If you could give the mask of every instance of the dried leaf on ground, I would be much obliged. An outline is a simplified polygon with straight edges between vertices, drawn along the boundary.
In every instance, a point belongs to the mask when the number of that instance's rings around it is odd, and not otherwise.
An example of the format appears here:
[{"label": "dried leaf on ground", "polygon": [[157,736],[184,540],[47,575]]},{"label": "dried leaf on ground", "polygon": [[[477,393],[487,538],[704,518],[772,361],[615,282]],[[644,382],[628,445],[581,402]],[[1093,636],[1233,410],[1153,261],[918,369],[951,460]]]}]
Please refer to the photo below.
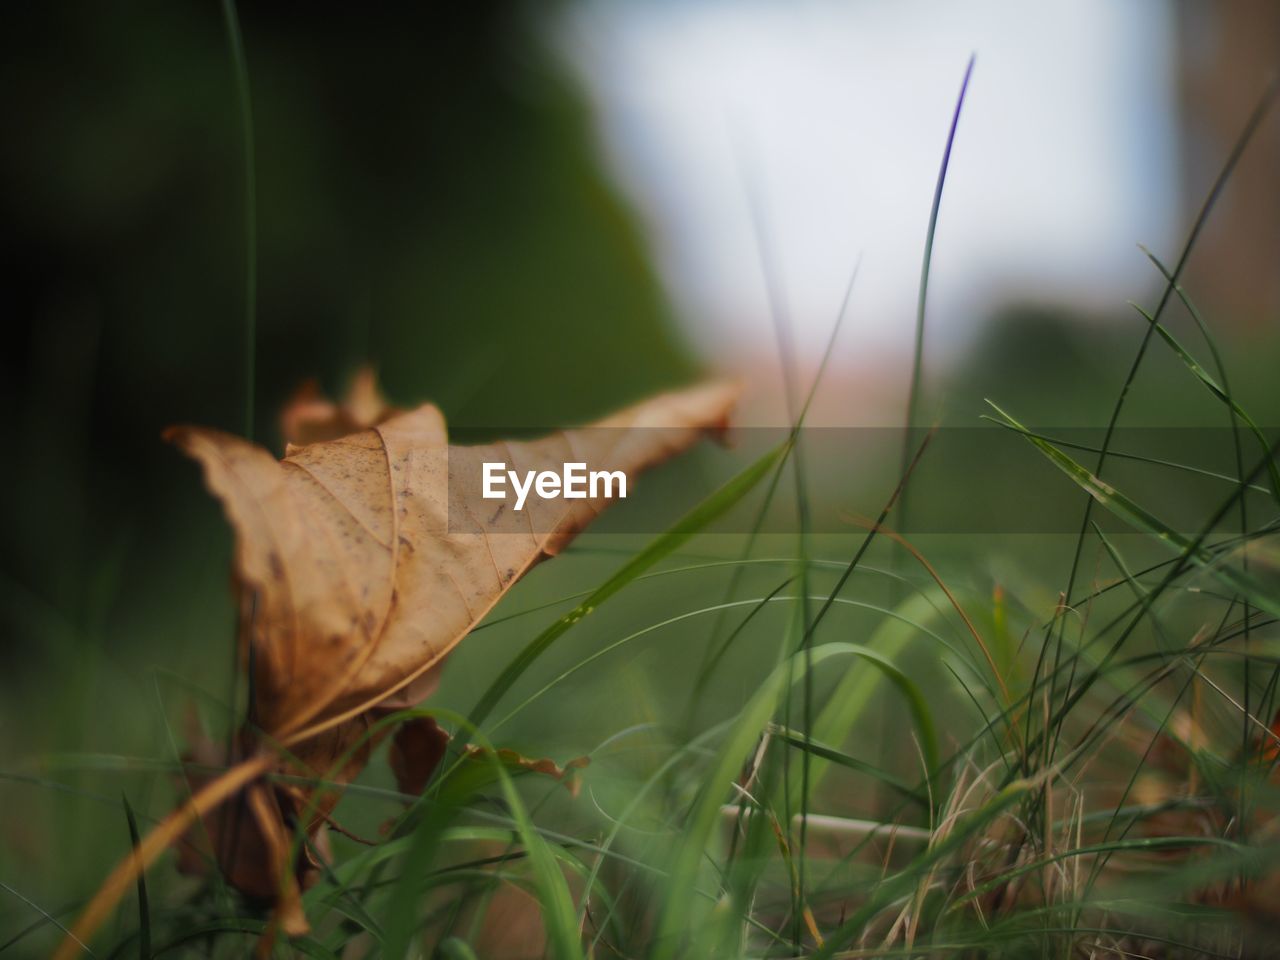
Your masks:
[{"label": "dried leaf on ground", "polygon": [[[480,490],[458,480],[458,471],[484,460],[502,461],[518,471],[549,469],[568,461],[585,462],[589,469],[623,470],[630,476],[685,449],[706,433],[723,430],[738,389],[715,383],[652,398],[582,430],[563,431],[537,440],[461,448],[449,446],[443,416],[433,405],[391,414],[368,378],[355,399],[339,409],[313,396],[294,402],[285,424],[293,439],[283,460],[238,437],[201,427],[173,427],[165,435],[202,465],[208,487],[221,501],[236,534],[234,573],[243,596],[241,634],[253,650],[256,724],[262,732],[259,749],[285,747],[275,771],[328,782],[307,789],[275,790],[273,804],[256,795],[249,805],[261,840],[278,866],[267,878],[282,889],[291,882],[282,875],[289,846],[278,841],[298,822],[314,834],[327,822],[345,784],[357,776],[383,734],[378,721],[395,711],[416,706],[436,688],[443,659],[526,571],[563,548],[609,502],[602,499],[529,501],[523,515],[479,499]],[[418,757],[409,765],[418,779],[428,758]],[[206,819],[211,834],[219,823]]]}]

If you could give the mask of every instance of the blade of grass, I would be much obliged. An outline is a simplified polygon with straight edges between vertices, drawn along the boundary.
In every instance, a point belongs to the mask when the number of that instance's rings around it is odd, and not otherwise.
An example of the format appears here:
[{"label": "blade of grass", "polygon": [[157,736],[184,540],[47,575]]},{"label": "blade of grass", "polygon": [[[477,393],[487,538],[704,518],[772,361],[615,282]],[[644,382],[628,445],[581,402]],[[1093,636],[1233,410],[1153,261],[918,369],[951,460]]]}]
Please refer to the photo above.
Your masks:
[{"label": "blade of grass", "polygon": [[500,778],[502,792],[516,824],[521,841],[529,857],[541,908],[541,915],[548,939],[548,949],[553,956],[567,960],[582,957],[582,940],[577,921],[577,911],[565,877],[551,853],[545,840],[535,829],[527,810],[509,774],[494,752],[489,750],[493,765]]},{"label": "blade of grass", "polygon": [[[800,585],[797,612],[801,644],[807,639],[810,617],[807,556],[810,515],[807,493],[807,475],[798,396],[798,376],[791,323],[781,276],[769,242],[771,234],[766,221],[763,197],[756,181],[744,168],[743,176],[761,270],[765,283],[778,351],[788,417],[793,426],[791,457],[797,524],[797,550],[800,560],[798,574]],[[795,895],[792,912],[796,920],[793,932],[793,945],[797,950],[800,942],[799,915],[804,896],[805,880],[803,865],[807,833],[806,820],[802,820],[800,835],[800,867],[793,890]],[[809,729],[812,722],[812,672],[805,669],[802,701],[803,729]],[[801,759],[803,771],[799,801],[803,812],[807,803],[807,787],[810,758],[805,753]],[[791,822],[792,796],[788,789],[782,798],[786,821]],[[792,687],[788,684],[788,715]]]},{"label": "blade of grass", "polygon": [[244,436],[251,441],[254,437],[255,425],[257,276],[257,229],[256,166],[253,117],[247,62],[235,0],[222,0],[221,6],[234,75],[242,142],[242,169],[244,192],[245,265],[244,284],[245,313],[244,334]]},{"label": "blade of grass", "polygon": [[52,924],[62,931],[66,938],[65,942],[72,942],[91,958],[95,956],[93,952],[76,934],[61,923],[57,918],[34,901],[30,899],[3,881],[0,881],[0,888],[38,913],[48,923]]},{"label": "blade of grass", "polygon": [[[1168,282],[1172,282],[1177,295],[1200,332],[1210,351],[1225,393],[1230,400],[1232,393],[1226,367],[1215,339],[1200,313],[1180,284],[1173,280],[1172,275],[1156,255],[1146,248],[1139,246]],[[1244,462],[1235,409],[1230,409],[1230,421],[1238,482],[1244,484]],[[1243,686],[1245,711],[1250,712],[1251,683],[1249,659],[1245,658]],[[1241,534],[1247,533],[1249,527],[1247,498],[1242,495],[1239,508]],[[1238,816],[1239,821],[1243,824],[1248,823],[1247,806],[1247,788],[1242,788]],[[1241,753],[1247,760],[1251,745],[1251,739],[1246,725],[1242,726]],[[1251,639],[1248,629],[1250,614],[1246,601],[1244,614],[1246,627],[1244,643],[1247,651]],[[1249,562],[1248,552],[1241,555],[1241,566],[1247,573]],[[1280,670],[1272,674],[1272,685],[1280,678]],[[1228,406],[1234,407],[1234,400]]]},{"label": "blade of grass", "polygon": [[[1246,148],[1269,111],[1280,87],[1280,76],[1270,83],[1254,107],[1203,202],[1190,229],[1186,240],[1152,315],[1155,320],[1160,320],[1210,214],[1225,188]],[[1117,425],[1150,343],[1155,327],[1149,326],[1143,336],[1112,409],[1092,475],[1101,478]],[[1090,528],[1094,499],[1090,496],[1086,500],[1064,594],[1064,610],[1072,605],[1086,537]],[[1050,646],[1054,646],[1054,677],[1058,677],[1066,620],[1060,617],[1057,621],[1057,645],[1045,643],[1032,678],[1031,689],[1033,696],[1039,683],[1045,653]],[[1075,678],[1073,673],[1068,675],[1066,691],[1069,697]],[[1055,698],[1056,678],[1050,685],[1050,701]],[[1055,738],[1053,742],[1046,740],[1046,763]]]},{"label": "blade of grass", "polygon": [[[1159,540],[1186,554],[1187,558],[1233,589],[1249,597],[1259,606],[1276,615],[1280,615],[1280,600],[1264,584],[1234,568],[1220,564],[1198,542],[1204,535],[1193,540],[1174,530],[1112,486],[1099,478],[1053,445],[1029,435],[1028,430],[993,403],[993,407],[1006,421],[1008,426],[1024,436],[1052,462],[1103,506],[1135,528],[1154,535]],[[1269,448],[1260,468],[1274,461],[1275,451]]]},{"label": "blade of grass", "polygon": [[[694,686],[691,701],[695,703],[700,701],[705,690],[705,680],[709,680],[724,657],[737,639],[760,611],[764,609],[767,602],[793,582],[794,578],[789,578],[780,584],[766,597],[765,601],[752,607],[747,614],[734,628],[720,645],[713,647],[708,645],[711,655],[704,660],[704,670],[700,672]],[[717,613],[718,619],[727,608],[722,605]]]},{"label": "blade of grass", "polygon": [[[1109,453],[1110,459],[1122,459],[1176,470],[1228,483],[1239,484],[1239,478],[1183,463],[1149,456],[1121,451],[1112,449]],[[1028,429],[1026,435],[1036,437],[1061,448],[1072,449],[1087,453],[1097,454],[1102,448],[1066,439],[1061,436]],[[1250,484],[1245,486],[1249,492],[1271,494],[1271,487],[1258,484]]]},{"label": "blade of grass", "polygon": [[[139,955],[142,960],[150,960],[152,954],[151,945],[151,917],[144,869],[137,870],[137,890],[139,917]],[[136,819],[127,795],[122,793],[121,797],[126,817],[132,847],[136,854],[140,842]]]},{"label": "blade of grass", "polygon": [[117,864],[90,901],[54,954],[54,960],[72,960],[85,940],[91,937],[129,888],[139,871],[145,870],[183,834],[196,819],[219,806],[265,772],[272,765],[273,757],[263,754],[238,763],[207,783],[178,809],[169,815],[144,838],[136,850]]},{"label": "blade of grass", "polygon": [[[1233,415],[1243,421],[1258,441],[1263,453],[1269,453],[1270,443],[1261,429],[1253,419],[1213,378],[1179,341],[1159,322],[1139,305],[1131,302],[1131,306],[1153,327],[1156,332],[1188,369],[1207,389],[1217,399],[1226,405]],[[1273,497],[1280,503],[1280,469],[1274,459],[1269,458],[1267,464]]]},{"label": "blade of grass", "polygon": [[[235,0],[222,0],[221,7],[235,84],[242,143],[242,173],[244,192],[244,371],[243,436],[250,441],[255,437],[257,305],[257,234],[256,155],[251,95],[246,54]],[[253,623],[256,616],[257,598],[255,593],[247,597],[248,616],[243,619],[242,632],[244,648],[248,659],[246,709],[251,722],[254,718],[255,703],[253,659],[255,655]],[[228,698],[229,710],[235,711],[240,683],[241,642],[232,643]],[[235,824],[226,841],[229,850],[238,850],[243,816],[242,809],[238,804],[234,814]],[[233,756],[236,725],[233,721],[228,727],[225,743],[226,757]]]},{"label": "blade of grass", "polygon": [[794,654],[775,668],[753,694],[730,729],[729,735],[716,752],[714,761],[688,819],[684,833],[675,853],[653,943],[653,960],[680,956],[685,937],[695,928],[691,914],[692,893],[713,833],[722,816],[721,809],[725,794],[780,704],[785,686],[795,677],[797,659],[811,670],[835,657],[852,656],[863,659],[885,671],[907,699],[928,752],[936,757],[936,738],[927,704],[912,682],[887,658],[873,650],[852,644],[832,643],[811,648],[806,656],[803,652]]},{"label": "blade of grass", "polygon": [[456,937],[450,937],[441,943],[438,948],[439,955],[447,960],[479,960],[471,946],[464,941]]},{"label": "blade of grass", "polygon": [[810,960],[833,960],[863,929],[867,923],[889,904],[910,892],[924,873],[959,850],[971,837],[998,817],[1011,805],[1036,785],[1032,781],[1018,780],[1006,786],[982,807],[958,821],[944,839],[929,848],[900,871],[876,885],[864,903],[835,930],[828,934],[825,944],[810,955]]},{"label": "blade of grass", "polygon": [[[1280,77],[1270,83],[1254,107],[1203,202],[1191,227],[1185,242],[1155,309],[1150,315],[1159,322],[1209,216],[1225,188],[1246,148],[1269,111],[1280,88]],[[1153,325],[1145,332],[1112,411],[1093,473],[1100,477],[1106,461],[1114,432],[1154,331]],[[1073,593],[1085,536],[1089,528],[1093,499],[1087,499],[1080,533],[1078,538],[1066,595],[1069,605]]]},{"label": "blade of grass", "polygon": [[[823,380],[847,315],[852,293],[861,267],[861,255],[854,265],[838,312],[818,367],[797,417],[791,428],[790,438],[793,443],[802,429],[817,392]],[[695,674],[696,678],[684,721],[686,733],[690,732],[699,699],[711,677],[713,665],[710,661],[716,657],[714,651],[727,650],[732,640],[718,647],[716,643],[721,634],[724,618],[720,615],[710,631],[710,642],[704,650],[702,663]],[[738,563],[747,563],[772,502],[788,458],[785,454],[778,462],[749,532],[739,553]],[[742,568],[734,568],[722,600],[727,602],[735,596],[743,572]]]},{"label": "blade of grass", "polygon": [[957,129],[977,55],[972,53],[966,66],[949,129],[934,191],[925,241],[918,294],[911,379],[909,385],[904,434],[899,474],[906,474],[913,444],[913,431],[917,415],[922,382],[926,309],[928,289],[935,238],[943,193]]},{"label": "blade of grass", "polygon": [[856,552],[846,565],[839,578],[815,616],[809,630],[810,636],[805,639],[807,643],[829,611],[865,555],[871,544],[883,526],[888,516],[899,502],[906,489],[910,478],[919,463],[937,430],[932,428],[925,436],[901,475],[897,485],[884,505],[875,522],[870,525]]},{"label": "blade of grass", "polygon": [[0,955],[15,947],[27,937],[51,923],[54,916],[69,913],[78,908],[79,901],[67,904],[60,909],[50,911],[19,930],[7,939],[0,942]]},{"label": "blade of grass", "polygon": [[[1244,484],[1227,498],[1201,528],[1200,532],[1181,549],[1178,557],[1170,564],[1163,579],[1127,611],[1114,619],[1099,635],[1105,635],[1114,626],[1122,623],[1132,613],[1120,634],[1100,661],[1078,686],[1069,686],[1061,706],[1056,709],[1056,718],[1046,731],[1046,740],[1097,680],[1145,616],[1147,611],[1181,575],[1189,561],[1205,567],[1196,557],[1206,558],[1208,568],[1214,570],[1215,551],[1204,547],[1205,540],[1218,524],[1237,504],[1245,489]],[[1251,483],[1265,470],[1265,458],[1246,476],[1246,484]],[[1279,441],[1269,454],[1273,459],[1280,448]],[[1075,470],[1087,477],[1092,477],[1076,463]],[[1076,654],[1071,665],[1072,674],[1074,678]],[[1028,756],[1034,743],[1028,745]],[[1160,538],[1167,542],[1173,542],[1167,538]],[[1034,691],[1028,693],[1029,699]]]},{"label": "blade of grass", "polygon": [[[810,731],[817,741],[829,743],[842,743],[867,710],[883,676],[879,673],[851,669],[844,673],[833,690]],[[931,618],[940,616],[935,597],[923,592],[903,601],[878,625],[867,641],[867,646],[893,658],[904,648],[914,634],[928,632],[925,626]],[[810,789],[816,790],[821,784],[827,772],[826,764],[815,764],[810,780]]]},{"label": "blade of grass", "polygon": [[809,751],[815,756],[835,764],[868,776],[924,806],[929,806],[928,795],[883,769],[854,757],[811,737],[801,735],[783,726],[772,724],[768,729],[770,734],[780,741],[798,749]]},{"label": "blade of grass", "polygon": [[532,664],[563,635],[601,604],[617,593],[660,560],[678,548],[698,532],[724,514],[750,492],[784,455],[790,444],[784,443],[758,459],[683,517],[672,528],[633,557],[572,610],[554,622],[531,641],[489,686],[471,712],[471,722],[478,727],[482,725],[499,701]]},{"label": "blade of grass", "polygon": [[434,793],[430,803],[422,803],[423,814],[411,836],[401,864],[399,877],[390,892],[381,924],[385,939],[383,954],[389,960],[403,960],[409,951],[414,934],[418,926],[419,903],[429,869],[445,831],[474,793],[490,781],[489,772],[481,763],[457,768]]}]

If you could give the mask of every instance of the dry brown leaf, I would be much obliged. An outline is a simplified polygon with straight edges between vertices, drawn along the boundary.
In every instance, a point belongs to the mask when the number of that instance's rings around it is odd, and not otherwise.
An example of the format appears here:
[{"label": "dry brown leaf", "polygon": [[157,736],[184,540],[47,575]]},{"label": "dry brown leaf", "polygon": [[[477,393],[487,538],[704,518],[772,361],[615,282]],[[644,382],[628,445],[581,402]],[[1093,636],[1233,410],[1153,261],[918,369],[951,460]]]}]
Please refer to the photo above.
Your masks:
[{"label": "dry brown leaf", "polygon": [[[389,762],[401,792],[414,795],[421,794],[444,756],[451,738],[431,717],[415,717],[400,724],[393,739],[389,755]],[[461,760],[488,764],[494,758],[509,771],[535,773],[560,781],[574,797],[580,788],[579,771],[589,765],[590,759],[584,756],[573,759],[561,765],[548,758],[529,758],[510,748],[495,749],[469,744],[462,749]]]},{"label": "dry brown leaf", "polygon": [[486,762],[490,756],[495,756],[502,765],[511,771],[534,773],[560,781],[571,794],[576,797],[580,789],[579,771],[590,764],[590,757],[580,756],[560,765],[547,758],[529,758],[512,749],[502,748],[495,750],[469,744],[463,756],[478,762]]},{"label": "dry brown leaf", "polygon": [[323,395],[315,381],[309,381],[299,388],[286,405],[281,416],[282,436],[291,447],[340,438],[363,429],[373,427],[399,412],[389,404],[379,389],[374,371],[366,366],[357,371],[342,402],[338,405]]},{"label": "dry brown leaf", "polygon": [[[479,500],[480,491],[462,480],[479,462],[500,460],[519,471],[557,468],[566,461],[586,462],[588,469],[624,470],[629,476],[684,449],[706,432],[723,429],[738,390],[720,383],[654,397],[586,429],[565,431],[538,440],[473,447],[449,447],[443,417],[433,405],[389,416],[371,378],[361,378],[354,398],[339,409],[311,394],[293,403],[285,422],[294,441],[282,461],[243,439],[201,427],[173,427],[165,435],[203,466],[207,485],[223,505],[236,534],[235,575],[242,592],[242,636],[252,643],[256,721],[265,743],[288,746],[289,758],[276,761],[277,772],[331,781],[313,790],[254,791],[247,797],[256,827],[246,835],[266,846],[271,869],[252,886],[288,893],[296,866],[289,863],[288,830],[302,819],[313,834],[327,821],[344,785],[358,775],[380,736],[369,736],[372,726],[389,713],[417,705],[435,688],[443,659],[523,574],[541,559],[555,554],[607,504],[602,500],[530,500],[522,514]],[[403,743],[396,754],[425,786],[429,756],[405,757]],[[217,848],[218,818],[204,818]],[[247,853],[228,846],[240,863]],[[263,862],[261,849],[248,861]]]},{"label": "dry brown leaf", "polygon": [[[103,922],[139,874],[201,821],[234,881],[238,857],[259,864],[253,892],[272,891],[281,927],[292,934],[306,928],[297,894],[308,860],[290,863],[291,834],[299,824],[315,835],[330,818],[341,788],[361,771],[378,739],[368,732],[386,714],[417,704],[434,689],[443,658],[533,564],[558,552],[607,504],[601,501],[531,501],[526,512],[480,509],[449,482],[451,460],[460,469],[486,459],[503,460],[516,470],[543,469],[571,460],[632,475],[689,447],[702,435],[724,429],[738,391],[733,385],[711,384],[654,397],[593,425],[605,429],[564,431],[539,440],[469,448],[449,447],[442,415],[431,405],[391,415],[368,377],[348,404],[338,409],[311,394],[294,403],[286,422],[293,441],[281,461],[256,445],[219,431],[195,427],[173,427],[165,435],[202,464],[209,489],[220,499],[237,536],[233,570],[241,591],[241,639],[253,648],[256,736],[240,739],[245,758],[202,785],[115,867],[54,955],[69,959]],[[216,813],[229,802],[243,805],[255,827],[245,833],[257,850],[219,841],[226,820]],[[324,788],[266,787],[272,771],[331,781]],[[449,529],[450,507],[455,520],[471,516],[465,533]]]},{"label": "dry brown leaf", "polygon": [[[249,896],[257,898],[273,898],[278,888],[278,878],[271,878],[276,866],[267,859],[268,847],[249,805],[247,791],[205,816],[201,826],[188,832],[177,844],[179,872],[205,876],[213,863],[220,863],[229,882]],[[183,758],[184,765],[180,785],[196,793],[217,777],[216,771],[229,766],[225,744],[216,743],[191,721],[186,735],[189,746]],[[230,759],[232,764],[242,757],[237,751]],[[239,741],[234,748],[240,750]]]},{"label": "dry brown leaf", "polygon": [[416,717],[403,722],[396,731],[389,753],[389,763],[396,778],[399,792],[415,795],[421,794],[446,752],[450,737],[431,717]]}]

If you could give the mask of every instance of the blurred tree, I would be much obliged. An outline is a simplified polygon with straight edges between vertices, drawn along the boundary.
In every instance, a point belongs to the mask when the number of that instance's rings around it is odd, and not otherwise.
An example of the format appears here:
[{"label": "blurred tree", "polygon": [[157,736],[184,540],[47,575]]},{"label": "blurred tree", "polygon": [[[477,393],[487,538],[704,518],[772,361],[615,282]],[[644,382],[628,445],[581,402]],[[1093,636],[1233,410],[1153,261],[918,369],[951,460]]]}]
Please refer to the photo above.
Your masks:
[{"label": "blurred tree", "polygon": [[[631,217],[598,168],[589,116],[523,5],[502,3],[373,11],[348,5],[302,8],[249,5],[242,12],[256,131],[259,253],[257,436],[274,445],[278,404],[301,380],[317,374],[331,391],[362,360],[377,364],[394,401],[435,399],[456,423],[502,427],[564,424],[691,375]],[[166,423],[192,421],[242,429],[245,221],[240,124],[227,40],[218,4],[40,5],[12,12],[4,32],[0,90],[0,209],[5,219],[3,281],[11,319],[0,389],[17,422],[19,450],[0,482],[7,592],[83,618],[93,573],[130,542],[128,578],[174,554],[180,537],[200,531],[187,553],[206,551],[219,522],[191,473],[158,439]],[[8,609],[9,635],[23,618]]]}]

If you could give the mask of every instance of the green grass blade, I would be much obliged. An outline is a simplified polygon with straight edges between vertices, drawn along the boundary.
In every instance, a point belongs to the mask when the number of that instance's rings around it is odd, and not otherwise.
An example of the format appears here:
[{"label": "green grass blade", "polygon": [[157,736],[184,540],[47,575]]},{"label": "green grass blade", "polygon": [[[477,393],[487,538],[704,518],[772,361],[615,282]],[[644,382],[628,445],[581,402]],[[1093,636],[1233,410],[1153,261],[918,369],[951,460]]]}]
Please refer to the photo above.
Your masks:
[{"label": "green grass blade", "polygon": [[56,927],[65,935],[82,948],[87,956],[92,958],[96,955],[84,942],[80,940],[60,921],[50,912],[3,881],[0,881],[0,888],[41,915],[44,921]]},{"label": "green grass blade", "polygon": [[253,440],[255,429],[257,287],[257,229],[256,166],[253,117],[247,63],[240,24],[234,0],[222,0],[222,12],[229,45],[236,88],[238,110],[241,127],[244,189],[245,269],[244,289],[245,303],[244,353],[245,360],[244,437]]},{"label": "green grass blade", "polygon": [[718,750],[690,815],[672,863],[654,942],[654,960],[681,956],[685,939],[697,926],[692,913],[693,893],[721,817],[721,808],[740,769],[778,708],[785,690],[802,669],[814,669],[835,657],[850,656],[861,658],[884,670],[907,698],[927,752],[936,757],[936,744],[931,715],[917,688],[881,653],[853,644],[833,643],[805,649],[777,665],[744,706]]},{"label": "green grass blade", "polygon": [[446,960],[479,960],[471,946],[464,941],[456,937],[450,937],[441,943],[438,948],[439,955]]},{"label": "green grass blade", "polygon": [[831,960],[861,932],[865,925],[883,909],[915,887],[923,873],[958,850],[973,836],[1001,815],[1007,807],[1024,796],[1035,785],[1021,779],[1006,786],[978,810],[959,820],[942,841],[932,846],[903,869],[875,886],[867,900],[834,931],[827,936],[823,945],[810,955],[810,960]]},{"label": "green grass blade", "polygon": [[602,603],[617,593],[660,560],[677,549],[697,533],[724,514],[746,496],[786,453],[790,446],[789,441],[774,448],[745,469],[683,517],[668,531],[629,560],[614,574],[573,609],[553,623],[530,642],[490,685],[471,712],[470,719],[479,728],[500,700],[529,667],[564,634]]},{"label": "green grass blade", "polygon": [[[1240,481],[1239,476],[1232,476],[1187,464],[1155,457],[1115,450],[1110,450],[1108,454],[1110,458],[1127,460],[1184,472],[1211,479],[1238,485]],[[1029,429],[1025,435],[1038,437],[1060,448],[1071,449],[1097,454],[1102,448]],[[1246,489],[1254,493],[1271,494],[1271,487],[1258,484],[1246,484]]]},{"label": "green grass blade", "polygon": [[883,769],[849,755],[814,738],[804,736],[785,727],[776,725],[769,726],[769,733],[778,740],[798,749],[807,751],[815,756],[831,763],[866,775],[884,784],[895,791],[925,807],[929,806],[929,798],[925,793]]},{"label": "green grass blade", "polygon": [[388,899],[382,926],[385,937],[384,957],[388,960],[402,960],[408,954],[418,924],[419,904],[426,877],[445,830],[474,793],[490,780],[489,771],[481,765],[469,765],[458,770],[424,807],[424,813],[413,833],[401,865],[401,871]]},{"label": "green grass blade", "polygon": [[[1021,434],[1101,505],[1138,530],[1148,533],[1186,555],[1190,561],[1200,566],[1234,590],[1248,597],[1259,606],[1271,613],[1280,615],[1280,599],[1263,584],[1241,570],[1221,564],[1196,541],[1176,531],[1105,481],[1101,480],[1052,444],[1039,439],[995,404],[991,404],[1009,426]],[[1272,451],[1268,449],[1267,460],[1274,463]]]},{"label": "green grass blade", "polygon": [[924,249],[918,295],[912,371],[909,387],[904,438],[900,468],[900,472],[905,473],[909,462],[912,443],[912,432],[917,414],[922,381],[926,306],[933,251],[942,198],[955,138],[964,102],[977,56],[972,54],[967,63],[948,133],[933,196]]},{"label": "green grass blade", "polygon": [[[1270,83],[1256,104],[1223,164],[1198,212],[1152,316],[1156,320],[1160,320],[1211,212],[1232,176],[1245,150],[1272,106],[1280,87],[1280,77]],[[1149,327],[1142,340],[1113,407],[1093,474],[1101,476],[1116,427],[1154,331],[1154,327]],[[1093,498],[1087,500],[1066,592],[1067,604],[1073,603],[1074,584],[1078,571],[1085,536],[1089,528]]]},{"label": "green grass blade", "polygon": [[698,617],[744,607],[750,608],[743,625],[776,599],[782,602],[793,602],[794,598],[776,596],[793,580],[789,579],[780,584],[765,597],[740,600],[696,609],[672,616],[632,632],[594,651],[552,678],[514,707],[492,725],[490,733],[499,730],[518,714],[555,687],[597,660],[622,647],[663,628]]},{"label": "green grass blade", "polygon": [[[419,905],[434,858],[446,831],[471,797],[487,783],[491,782],[490,770],[486,764],[455,764],[433,784],[428,797],[420,798],[414,809],[422,814],[405,843],[389,842],[368,850],[360,861],[347,863],[341,871],[344,880],[354,870],[369,866],[404,849],[399,877],[394,883],[388,896],[381,926],[384,934],[383,957],[387,960],[402,960],[408,954],[419,923]],[[444,716],[443,711],[405,711],[405,716]],[[388,723],[399,721],[400,717],[393,715],[383,720]],[[461,726],[466,723],[459,718],[453,717]],[[335,769],[341,770],[341,761]]]},{"label": "green grass blade", "polygon": [[[842,743],[863,717],[881,683],[887,676],[882,672],[851,669],[843,674],[815,721],[810,731],[816,740],[831,744]],[[887,658],[893,658],[915,636],[927,632],[927,621],[940,616],[941,593],[936,588],[915,595],[902,602],[894,612],[896,616],[886,616],[873,632],[866,645]],[[809,789],[816,792],[830,767],[825,761],[814,764],[810,774]],[[799,788],[798,779],[793,786]]]},{"label": "green grass blade", "polygon": [[500,778],[503,795],[515,822],[522,843],[528,855],[541,908],[541,915],[547,935],[550,955],[565,960],[583,957],[581,937],[577,921],[577,910],[564,875],[551,852],[546,841],[534,827],[524,803],[505,767],[494,752],[490,751],[493,768]]},{"label": "green grass blade", "polygon": [[[144,869],[139,870],[136,883],[139,915],[139,957],[143,960],[150,960],[152,955],[151,916]],[[132,847],[136,853],[140,840],[136,819],[127,795],[122,793],[122,802],[126,817]]]},{"label": "green grass blade", "polygon": [[[1178,258],[1152,315],[1156,320],[1160,320],[1210,215],[1230,179],[1245,150],[1270,109],[1280,88],[1280,77],[1270,83],[1254,107],[1208,192],[1193,222]],[[1155,328],[1149,326],[1142,338],[1111,411],[1093,472],[1098,477],[1102,476],[1114,436],[1127,400],[1146,355]],[[1075,587],[1084,550],[1085,540],[1091,525],[1094,498],[1090,496],[1086,501],[1064,592],[1065,609],[1076,603]],[[1031,691],[1033,696],[1039,684],[1045,655],[1052,644],[1054,648],[1053,677],[1057,678],[1064,639],[1066,618],[1059,618],[1056,623],[1056,635],[1051,628],[1050,635],[1056,639],[1056,644],[1045,643],[1032,678]],[[1050,682],[1049,697],[1055,698],[1056,679]],[[1073,672],[1067,679],[1068,690],[1072,685],[1075,677]]]},{"label": "green grass blade", "polygon": [[1137,304],[1131,303],[1135,310],[1153,327],[1155,331],[1189,370],[1208,390],[1214,397],[1223,403],[1244,422],[1258,441],[1264,454],[1268,454],[1267,467],[1273,495],[1280,504],[1280,470],[1274,458],[1269,456],[1270,443],[1261,429],[1253,419],[1166,328]]},{"label": "green grass blade", "polygon": [[[860,255],[852,271],[838,312],[818,367],[797,417],[791,428],[789,442],[794,443],[803,427],[809,411],[825,375],[848,312],[848,308],[861,266]],[[709,633],[710,641],[704,651],[702,662],[697,671],[683,724],[685,731],[690,732],[701,696],[712,675],[716,661],[728,650],[741,631],[742,622],[723,643],[719,643],[725,616],[721,613]],[[778,461],[751,528],[743,543],[738,559],[740,564],[747,563],[771,505],[789,455],[789,449]],[[743,572],[742,565],[733,569],[722,599],[727,602],[735,597]]]}]

